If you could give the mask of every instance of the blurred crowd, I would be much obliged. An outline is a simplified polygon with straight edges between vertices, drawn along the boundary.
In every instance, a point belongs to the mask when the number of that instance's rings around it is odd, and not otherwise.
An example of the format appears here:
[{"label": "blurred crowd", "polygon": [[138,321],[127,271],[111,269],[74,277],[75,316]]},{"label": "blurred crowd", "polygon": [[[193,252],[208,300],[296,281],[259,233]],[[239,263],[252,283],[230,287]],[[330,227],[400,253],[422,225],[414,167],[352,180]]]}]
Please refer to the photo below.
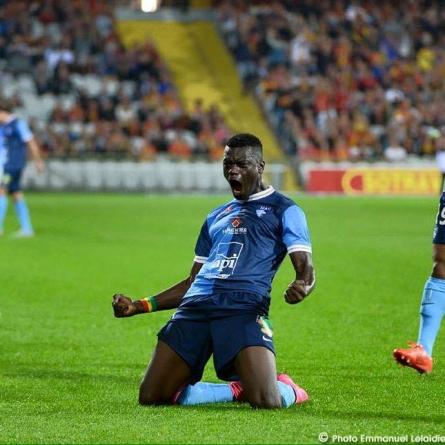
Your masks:
[{"label": "blurred crowd", "polygon": [[28,119],[44,152],[51,157],[88,157],[92,156],[149,160],[161,155],[187,160],[195,156],[210,160],[220,158],[225,141],[231,134],[216,103],[204,108],[201,98],[197,98],[191,112],[184,109],[169,70],[152,41],[148,40],[129,48],[124,47],[117,31],[112,2],[103,0],[0,0],[0,88],[2,99],[10,101],[17,113]]},{"label": "blurred crowd", "polygon": [[247,92],[253,92],[266,113],[285,152],[301,159],[367,161],[382,160],[399,161],[412,157],[432,157],[436,151],[445,149],[445,3],[440,0],[410,0],[390,2],[385,0],[303,0],[259,1],[223,0],[218,2],[220,30],[234,57]]},{"label": "blurred crowd", "polygon": [[[445,148],[445,7],[441,0],[372,1],[322,0],[277,1],[215,0],[219,29],[235,60],[246,94],[253,94],[264,112],[286,155],[302,160],[365,161],[383,160],[402,161],[408,158],[432,157]],[[0,90],[3,100],[11,101],[19,113],[28,119],[45,154],[56,157],[107,156],[148,160],[163,154],[179,159],[190,159],[197,156],[210,160],[219,158],[225,142],[231,133],[216,103],[206,108],[198,97],[192,110],[185,111],[169,70],[152,41],[148,40],[129,48],[124,47],[117,31],[113,8],[116,2],[103,0],[0,0]]]}]

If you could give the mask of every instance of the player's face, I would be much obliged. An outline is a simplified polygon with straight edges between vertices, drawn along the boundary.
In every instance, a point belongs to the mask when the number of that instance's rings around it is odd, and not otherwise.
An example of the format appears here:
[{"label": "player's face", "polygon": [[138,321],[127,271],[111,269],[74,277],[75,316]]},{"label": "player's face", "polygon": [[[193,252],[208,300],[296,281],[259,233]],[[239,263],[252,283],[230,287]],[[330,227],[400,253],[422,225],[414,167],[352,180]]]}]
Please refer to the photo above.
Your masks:
[{"label": "player's face", "polygon": [[249,147],[235,148],[230,148],[226,146],[223,159],[223,169],[225,178],[229,182],[234,198],[241,200],[246,200],[249,196],[262,190],[261,188],[262,180],[261,174],[264,168],[264,161],[258,159],[253,149]]}]

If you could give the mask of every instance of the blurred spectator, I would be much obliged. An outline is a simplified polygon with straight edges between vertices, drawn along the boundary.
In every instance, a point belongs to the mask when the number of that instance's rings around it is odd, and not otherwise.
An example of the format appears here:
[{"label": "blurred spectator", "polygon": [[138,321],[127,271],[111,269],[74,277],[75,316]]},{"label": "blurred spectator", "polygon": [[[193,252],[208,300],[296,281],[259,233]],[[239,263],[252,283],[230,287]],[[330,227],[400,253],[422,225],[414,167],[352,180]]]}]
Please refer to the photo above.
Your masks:
[{"label": "blurred spectator", "polygon": [[441,186],[442,186],[439,192],[443,190],[443,188],[445,181],[445,135],[441,135],[437,138],[436,143],[436,159],[437,165],[442,175],[442,182]]},{"label": "blurred spectator", "polygon": [[385,159],[392,162],[396,162],[403,161],[407,159],[408,154],[406,150],[399,142],[395,134],[390,131],[388,139],[388,145],[385,147],[384,152]]},{"label": "blurred spectator", "polygon": [[70,76],[70,72],[67,65],[64,61],[60,61],[55,67],[54,72],[49,81],[48,90],[55,95],[69,95],[74,91],[74,87]]},{"label": "blurred spectator", "polygon": [[190,160],[192,153],[191,147],[187,143],[179,134],[175,133],[171,141],[168,146],[167,152],[172,158],[180,160]]},{"label": "blurred spectator", "polygon": [[51,71],[55,71],[57,67],[62,64],[67,65],[73,64],[75,60],[75,56],[70,47],[70,43],[68,38],[65,38],[62,42],[58,43],[54,43],[52,46],[47,48],[44,52],[45,58],[48,66]]}]

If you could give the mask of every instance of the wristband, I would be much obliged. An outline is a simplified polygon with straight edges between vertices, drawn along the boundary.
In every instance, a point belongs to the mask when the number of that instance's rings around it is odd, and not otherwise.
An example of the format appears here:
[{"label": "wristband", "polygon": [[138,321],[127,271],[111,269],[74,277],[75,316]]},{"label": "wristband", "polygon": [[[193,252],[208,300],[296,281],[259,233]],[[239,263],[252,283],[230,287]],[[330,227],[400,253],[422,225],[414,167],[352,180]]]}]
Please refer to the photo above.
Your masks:
[{"label": "wristband", "polygon": [[144,312],[153,312],[157,311],[157,305],[155,300],[153,296],[149,296],[151,297],[147,297],[140,300],[143,308],[144,310]]}]

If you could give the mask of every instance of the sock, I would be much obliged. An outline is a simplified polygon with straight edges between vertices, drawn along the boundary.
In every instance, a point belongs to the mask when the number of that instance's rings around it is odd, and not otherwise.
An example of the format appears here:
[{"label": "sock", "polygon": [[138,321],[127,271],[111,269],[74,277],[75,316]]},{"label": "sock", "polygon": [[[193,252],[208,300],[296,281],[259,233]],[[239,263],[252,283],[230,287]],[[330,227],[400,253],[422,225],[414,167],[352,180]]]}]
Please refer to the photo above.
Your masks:
[{"label": "sock", "polygon": [[187,385],[178,398],[176,402],[180,405],[194,405],[210,403],[233,402],[233,394],[228,384],[217,384],[211,383],[199,382],[193,385]]},{"label": "sock", "polygon": [[283,408],[287,408],[295,404],[296,400],[296,396],[294,391],[292,387],[282,382],[278,381],[277,382],[278,388],[281,395],[282,406]]},{"label": "sock", "polygon": [[6,216],[8,205],[8,197],[5,195],[0,195],[0,231],[3,231],[3,227],[5,218]]},{"label": "sock", "polygon": [[18,199],[20,200],[14,202],[14,206],[16,214],[18,218],[22,231],[29,233],[32,233],[33,231],[30,219],[28,208],[25,200],[23,199]]},{"label": "sock", "polygon": [[421,318],[418,339],[418,343],[421,344],[430,357],[432,357],[433,348],[441,323],[445,310],[445,280],[430,277],[425,284],[421,303],[420,312]]}]

